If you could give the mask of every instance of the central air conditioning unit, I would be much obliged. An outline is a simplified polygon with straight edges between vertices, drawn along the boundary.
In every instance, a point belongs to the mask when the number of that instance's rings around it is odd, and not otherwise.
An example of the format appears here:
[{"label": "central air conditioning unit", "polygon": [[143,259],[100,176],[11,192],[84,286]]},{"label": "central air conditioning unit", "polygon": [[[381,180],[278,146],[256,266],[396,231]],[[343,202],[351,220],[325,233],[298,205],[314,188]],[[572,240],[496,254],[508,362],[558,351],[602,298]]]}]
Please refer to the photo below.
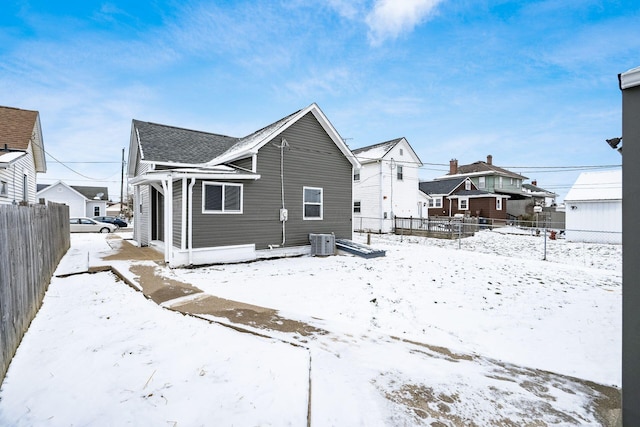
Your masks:
[{"label": "central air conditioning unit", "polygon": [[335,234],[309,234],[309,238],[311,246],[311,256],[327,256],[335,254]]}]

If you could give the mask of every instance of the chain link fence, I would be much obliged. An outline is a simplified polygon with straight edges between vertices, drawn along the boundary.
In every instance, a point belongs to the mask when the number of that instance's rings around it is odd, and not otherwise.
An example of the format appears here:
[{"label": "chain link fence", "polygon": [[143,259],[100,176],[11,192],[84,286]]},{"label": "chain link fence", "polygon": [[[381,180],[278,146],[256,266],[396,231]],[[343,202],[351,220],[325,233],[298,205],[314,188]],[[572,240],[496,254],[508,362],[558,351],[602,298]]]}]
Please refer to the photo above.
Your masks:
[{"label": "chain link fence", "polygon": [[[459,218],[451,217],[405,218],[396,217],[391,223],[387,235],[399,240],[422,243],[440,247],[453,248],[493,254],[551,261],[621,271],[622,259],[622,231],[565,229],[565,224],[539,221],[495,220],[483,218]],[[376,229],[367,229],[367,227],[357,227],[353,230],[363,236],[369,234],[386,234]],[[604,259],[619,260],[612,264]],[[377,219],[369,218],[372,224]]]}]

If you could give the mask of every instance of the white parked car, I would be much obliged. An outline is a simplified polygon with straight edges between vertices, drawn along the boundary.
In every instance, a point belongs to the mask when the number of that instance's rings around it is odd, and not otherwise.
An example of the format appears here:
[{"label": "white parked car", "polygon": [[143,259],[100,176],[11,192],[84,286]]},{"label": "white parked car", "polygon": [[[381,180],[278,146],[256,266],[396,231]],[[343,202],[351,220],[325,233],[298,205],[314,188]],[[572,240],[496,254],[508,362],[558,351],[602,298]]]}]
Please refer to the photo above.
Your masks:
[{"label": "white parked car", "polygon": [[78,218],[70,218],[70,232],[95,232],[106,233],[113,232],[117,229],[116,225],[108,223],[104,223],[96,221],[90,218],[82,217]]}]

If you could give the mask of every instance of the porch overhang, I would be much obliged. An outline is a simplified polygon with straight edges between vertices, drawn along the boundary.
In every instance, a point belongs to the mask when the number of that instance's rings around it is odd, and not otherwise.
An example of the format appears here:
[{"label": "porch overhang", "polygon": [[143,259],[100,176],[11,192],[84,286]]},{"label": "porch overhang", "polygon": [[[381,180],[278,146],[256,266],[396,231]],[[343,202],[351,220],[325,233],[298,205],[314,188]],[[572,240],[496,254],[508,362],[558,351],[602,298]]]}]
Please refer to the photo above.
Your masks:
[{"label": "porch overhang", "polygon": [[199,171],[195,172],[191,171],[185,172],[187,171],[163,171],[159,172],[148,172],[142,175],[136,177],[129,180],[129,183],[134,186],[162,182],[177,180],[185,178],[190,179],[204,179],[227,180],[257,180],[261,178],[260,174],[248,173],[234,173],[215,171]]}]

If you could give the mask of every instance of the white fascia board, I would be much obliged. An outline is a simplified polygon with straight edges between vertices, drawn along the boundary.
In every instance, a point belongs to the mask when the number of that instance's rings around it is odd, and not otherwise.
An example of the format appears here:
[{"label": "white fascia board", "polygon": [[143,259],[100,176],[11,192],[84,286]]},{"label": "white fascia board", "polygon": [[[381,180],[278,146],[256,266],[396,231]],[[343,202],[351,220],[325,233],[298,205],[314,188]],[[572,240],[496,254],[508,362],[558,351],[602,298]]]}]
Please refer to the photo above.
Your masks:
[{"label": "white fascia board", "polygon": [[355,156],[345,143],[344,140],[333,126],[328,119],[317,105],[314,103],[303,111],[305,115],[309,111],[311,111],[322,126],[332,139],[336,145],[346,158],[352,163],[353,167],[360,169],[361,165],[359,160]]},{"label": "white fascia board", "polygon": [[637,67],[620,74],[619,77],[620,89],[624,90],[625,89],[632,88],[640,85],[640,67]]},{"label": "white fascia board", "polygon": [[169,180],[175,180],[183,178],[208,179],[223,180],[257,180],[261,178],[261,176],[256,174],[244,174],[215,172],[211,173],[201,172],[171,172],[169,173],[148,173],[129,180],[130,185],[134,185],[147,184],[153,182],[159,182]]}]

